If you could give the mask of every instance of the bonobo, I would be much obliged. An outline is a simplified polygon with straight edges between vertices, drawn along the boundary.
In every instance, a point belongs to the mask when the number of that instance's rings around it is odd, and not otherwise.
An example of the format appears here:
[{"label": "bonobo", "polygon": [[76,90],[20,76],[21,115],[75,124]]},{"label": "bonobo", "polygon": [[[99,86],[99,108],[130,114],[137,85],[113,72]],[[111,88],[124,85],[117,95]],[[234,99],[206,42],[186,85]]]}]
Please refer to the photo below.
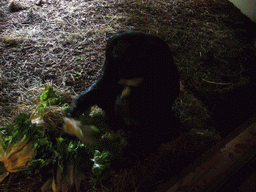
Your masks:
[{"label": "bonobo", "polygon": [[106,59],[103,68],[103,75],[86,90],[76,97],[72,102],[66,113],[66,117],[75,117],[93,105],[97,105],[104,110],[112,125],[114,130],[121,128],[132,132],[130,139],[136,143],[135,148],[145,145],[146,150],[150,150],[167,141],[171,138],[176,135],[178,129],[174,126],[171,109],[173,104],[179,93],[179,79],[178,72],[171,53],[167,44],[162,40],[156,36],[134,31],[121,31],[111,36],[107,42],[106,49]]}]

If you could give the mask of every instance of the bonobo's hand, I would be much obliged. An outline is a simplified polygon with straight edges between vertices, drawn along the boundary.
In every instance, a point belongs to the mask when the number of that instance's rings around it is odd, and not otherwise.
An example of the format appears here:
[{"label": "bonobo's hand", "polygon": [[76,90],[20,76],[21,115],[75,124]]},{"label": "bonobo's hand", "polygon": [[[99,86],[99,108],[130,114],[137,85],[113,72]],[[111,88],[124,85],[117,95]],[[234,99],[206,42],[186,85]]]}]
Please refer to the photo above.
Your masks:
[{"label": "bonobo's hand", "polygon": [[77,106],[75,102],[72,102],[66,112],[66,117],[70,118],[74,117],[78,117],[79,115],[79,111]]}]

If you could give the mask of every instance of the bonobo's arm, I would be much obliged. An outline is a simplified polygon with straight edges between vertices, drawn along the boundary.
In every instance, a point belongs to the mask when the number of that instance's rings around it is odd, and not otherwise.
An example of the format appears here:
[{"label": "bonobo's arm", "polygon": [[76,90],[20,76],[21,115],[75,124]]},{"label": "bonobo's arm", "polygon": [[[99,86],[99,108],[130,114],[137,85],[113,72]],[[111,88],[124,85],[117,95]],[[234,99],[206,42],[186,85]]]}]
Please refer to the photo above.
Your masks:
[{"label": "bonobo's arm", "polygon": [[75,97],[66,112],[66,116],[69,117],[73,117],[78,116],[83,112],[83,108],[85,110],[96,103],[97,99],[96,97],[99,95],[102,90],[101,90],[96,87],[99,87],[99,80],[95,82],[85,91],[84,91],[79,95]]},{"label": "bonobo's arm", "polygon": [[108,110],[111,106],[113,107],[117,95],[119,91],[117,83],[115,68],[111,71],[115,71],[112,73],[110,73],[108,68],[112,68],[110,67],[106,67],[106,65],[110,65],[105,63],[103,70],[104,72],[102,77],[101,77],[95,82],[85,91],[84,91],[73,99],[73,100],[70,105],[66,112],[66,117],[76,117],[80,115],[86,110],[90,107],[94,105],[98,105],[100,107],[104,110]]},{"label": "bonobo's arm", "polygon": [[74,117],[78,116],[83,112],[93,105],[97,105],[101,108],[109,113],[113,113],[112,108],[114,108],[114,106],[115,100],[119,92],[119,85],[117,83],[119,79],[119,72],[118,63],[114,62],[112,58],[112,52],[113,46],[109,41],[106,47],[106,59],[103,68],[103,75],[95,82],[85,91],[83,92],[74,99],[67,110],[66,115],[68,117]]},{"label": "bonobo's arm", "polygon": [[84,91],[80,94],[74,98],[66,112],[66,117],[75,117],[80,115],[86,110],[90,107],[96,104],[98,104],[98,102],[100,99],[100,97],[104,97],[103,96],[108,89],[106,82],[104,77],[102,77],[95,82],[85,91]]}]

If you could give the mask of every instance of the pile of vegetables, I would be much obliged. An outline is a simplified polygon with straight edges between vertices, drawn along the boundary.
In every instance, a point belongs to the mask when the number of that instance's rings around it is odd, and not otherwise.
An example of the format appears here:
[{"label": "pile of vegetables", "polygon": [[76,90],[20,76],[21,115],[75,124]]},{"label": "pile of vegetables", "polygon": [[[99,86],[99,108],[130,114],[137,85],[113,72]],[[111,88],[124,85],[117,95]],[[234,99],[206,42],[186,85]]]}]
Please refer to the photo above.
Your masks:
[{"label": "pile of vegetables", "polygon": [[[122,159],[122,152],[127,144],[121,134],[114,135],[109,133],[109,129],[104,114],[98,113],[92,114],[90,110],[87,111],[77,119],[68,119],[63,116],[68,105],[64,101],[63,97],[56,93],[51,86],[46,86],[40,97],[40,101],[36,109],[30,117],[23,113],[18,116],[14,124],[8,124],[0,127],[0,171],[0,182],[4,180],[9,174],[13,172],[24,171],[28,174],[38,173],[47,178],[47,182],[41,187],[42,191],[47,191],[51,190],[56,191],[80,191],[80,185],[82,180],[92,172],[95,178],[95,185],[102,179],[106,178],[109,169],[112,162]],[[67,133],[78,137],[73,137],[61,134],[62,125]]]}]

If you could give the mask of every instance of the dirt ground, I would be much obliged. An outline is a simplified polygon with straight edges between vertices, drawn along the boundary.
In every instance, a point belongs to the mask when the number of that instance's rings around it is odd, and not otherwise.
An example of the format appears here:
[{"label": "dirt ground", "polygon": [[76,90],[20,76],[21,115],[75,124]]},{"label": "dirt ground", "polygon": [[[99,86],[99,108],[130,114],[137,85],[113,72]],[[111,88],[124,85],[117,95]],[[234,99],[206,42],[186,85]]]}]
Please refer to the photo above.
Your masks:
[{"label": "dirt ground", "polygon": [[[173,108],[181,122],[181,132],[187,133],[192,128],[217,131],[223,137],[255,112],[256,104],[256,64],[256,24],[252,22],[227,0],[163,0],[159,1],[139,0],[114,1],[110,0],[27,0],[13,1],[1,0],[0,5],[0,125],[13,121],[14,117],[20,112],[19,107],[26,104],[28,112],[32,110],[42,91],[43,84],[51,84],[57,88],[67,89],[74,96],[89,86],[100,76],[105,57],[104,50],[107,38],[112,34],[120,30],[135,30],[157,35],[168,43],[172,52],[180,74],[181,90],[180,95]],[[43,182],[40,177],[25,177],[20,173],[11,175],[0,184],[3,191],[40,191]],[[177,144],[173,144],[169,156],[152,157],[152,162],[175,155],[176,160],[165,162],[165,166],[173,165],[186,157],[188,151],[191,156],[190,160],[184,160],[183,166],[194,158],[209,144],[193,141],[178,148],[183,152],[177,153]],[[134,181],[129,184],[129,191],[139,191],[149,185],[149,181],[155,183],[161,182],[161,176],[170,176],[161,172],[161,168],[148,163],[149,169],[156,170],[149,172],[141,171],[139,175],[143,173],[149,175],[145,180]],[[131,172],[124,171],[117,180],[112,177],[111,182],[103,183],[99,191],[126,191],[126,185],[119,186],[120,180],[134,180]],[[85,181],[80,191],[89,191],[92,185],[89,181]],[[180,172],[182,166],[172,173]],[[155,176],[151,176],[156,172]]]}]

